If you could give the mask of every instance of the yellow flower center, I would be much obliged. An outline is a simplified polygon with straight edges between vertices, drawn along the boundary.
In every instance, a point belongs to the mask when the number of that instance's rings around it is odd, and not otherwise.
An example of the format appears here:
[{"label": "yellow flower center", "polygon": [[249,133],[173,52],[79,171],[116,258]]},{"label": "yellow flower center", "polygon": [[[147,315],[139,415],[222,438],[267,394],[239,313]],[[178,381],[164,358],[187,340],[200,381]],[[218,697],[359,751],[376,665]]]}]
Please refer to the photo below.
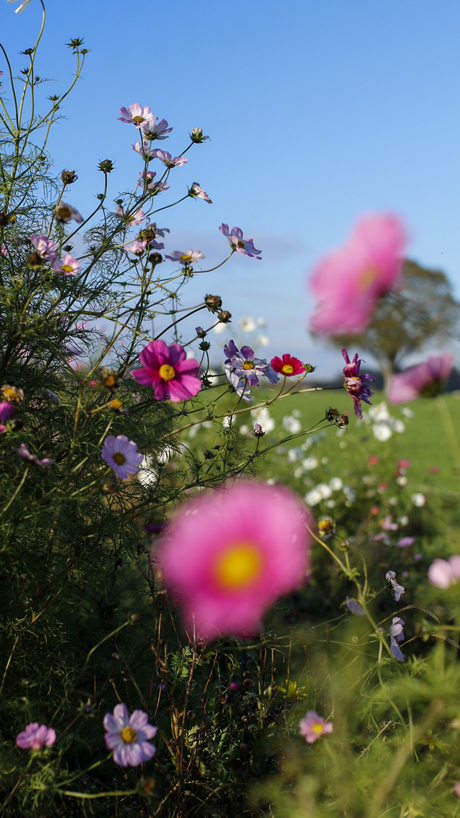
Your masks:
[{"label": "yellow flower center", "polygon": [[133,118],[133,122],[137,124],[141,123],[144,121],[144,117],[139,115]]},{"label": "yellow flower center", "polygon": [[121,732],[121,737],[124,742],[128,744],[135,742],[137,738],[137,734],[135,730],[130,726],[126,726]]},{"label": "yellow flower center", "polygon": [[73,270],[73,268],[69,265],[65,264],[67,265],[62,265],[62,271],[65,272],[72,272]]},{"label": "yellow flower center", "polygon": [[14,387],[3,386],[2,391],[2,396],[5,400],[10,402],[14,402],[16,398],[16,391]]},{"label": "yellow flower center", "polygon": [[294,367],[293,366],[289,364],[285,364],[284,366],[283,364],[282,370],[283,374],[287,375],[291,375],[294,371]]},{"label": "yellow flower center", "polygon": [[248,586],[252,582],[259,577],[262,567],[262,558],[259,550],[253,544],[244,542],[231,546],[218,557],[214,566],[214,577],[219,585],[226,590],[238,590]]},{"label": "yellow flower center", "polygon": [[315,734],[319,734],[323,732],[323,725],[318,723],[313,726],[313,731]]},{"label": "yellow flower center", "polygon": [[373,282],[379,275],[379,271],[374,268],[369,268],[364,270],[359,279],[359,285],[360,289],[364,290],[368,289]]},{"label": "yellow flower center", "polygon": [[189,263],[192,261],[192,257],[188,254],[182,254],[180,258],[181,262],[188,263]]},{"label": "yellow flower center", "polygon": [[118,464],[116,465],[122,465],[126,462],[126,458],[124,454],[120,452],[116,452],[113,457],[114,461]]},{"label": "yellow flower center", "polygon": [[171,365],[167,364],[163,364],[159,370],[160,377],[164,380],[168,381],[172,380],[175,376],[175,370]]},{"label": "yellow flower center", "polygon": [[243,369],[248,370],[253,370],[254,368],[254,362],[249,360],[245,360],[243,363]]}]

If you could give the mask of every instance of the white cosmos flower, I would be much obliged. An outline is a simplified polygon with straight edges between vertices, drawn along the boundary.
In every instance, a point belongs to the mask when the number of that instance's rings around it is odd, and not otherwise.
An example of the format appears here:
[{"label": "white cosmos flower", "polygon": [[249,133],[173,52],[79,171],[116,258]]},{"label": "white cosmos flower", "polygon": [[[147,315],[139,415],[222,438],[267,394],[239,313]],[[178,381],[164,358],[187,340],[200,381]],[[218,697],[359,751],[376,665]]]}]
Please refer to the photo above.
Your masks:
[{"label": "white cosmos flower", "polygon": [[405,407],[400,411],[406,416],[404,417],[410,418],[414,417],[414,412],[409,407]]},{"label": "white cosmos flower", "polygon": [[373,406],[367,411],[369,415],[376,423],[385,423],[389,421],[390,415],[386,402],[385,401],[381,403]]},{"label": "white cosmos flower", "polygon": [[393,422],[392,426],[395,432],[399,433],[403,433],[405,430],[405,425],[403,421],[399,419],[397,419]]},{"label": "white cosmos flower", "polygon": [[318,490],[318,488],[315,488],[305,494],[305,500],[308,505],[313,506],[320,502],[322,498],[321,494]]},{"label": "white cosmos flower", "polygon": [[139,481],[143,486],[147,487],[157,482],[158,478],[158,473],[151,467],[155,459],[150,455],[144,455],[144,456],[140,464],[139,471],[137,472],[137,476]]},{"label": "white cosmos flower", "polygon": [[339,477],[334,477],[329,481],[329,485],[332,490],[335,491],[342,489],[343,485],[343,480]]},{"label": "white cosmos flower", "polygon": [[312,456],[310,456],[302,461],[302,465],[305,470],[311,470],[317,467],[318,465],[318,461],[316,457]]},{"label": "white cosmos flower", "polygon": [[375,423],[372,427],[372,431],[376,439],[383,442],[389,439],[392,435],[392,431],[390,427],[387,423],[381,422],[379,423]]},{"label": "white cosmos flower", "polygon": [[241,329],[245,332],[253,332],[256,328],[256,323],[252,317],[242,317],[239,323]]},{"label": "white cosmos flower", "polygon": [[217,334],[220,334],[226,331],[227,327],[227,323],[218,323],[213,327],[213,331]]},{"label": "white cosmos flower", "polygon": [[157,455],[157,462],[162,465],[164,465],[168,463],[171,456],[173,452],[172,448],[170,446],[166,446],[165,448],[160,451]]},{"label": "white cosmos flower", "polygon": [[258,409],[251,410],[251,414],[254,419],[254,421],[260,424],[264,432],[267,433],[271,431],[275,428],[275,422],[271,416],[269,411],[267,407],[262,407]]},{"label": "white cosmos flower", "polygon": [[292,416],[284,416],[282,420],[282,424],[285,429],[291,434],[295,434],[301,431],[301,424],[299,420]]},{"label": "white cosmos flower", "polygon": [[425,495],[419,492],[412,494],[411,499],[412,501],[415,506],[420,507],[424,505],[426,501]]},{"label": "white cosmos flower", "polygon": [[257,342],[259,346],[268,346],[269,342],[269,337],[265,334],[260,334],[257,339]]}]

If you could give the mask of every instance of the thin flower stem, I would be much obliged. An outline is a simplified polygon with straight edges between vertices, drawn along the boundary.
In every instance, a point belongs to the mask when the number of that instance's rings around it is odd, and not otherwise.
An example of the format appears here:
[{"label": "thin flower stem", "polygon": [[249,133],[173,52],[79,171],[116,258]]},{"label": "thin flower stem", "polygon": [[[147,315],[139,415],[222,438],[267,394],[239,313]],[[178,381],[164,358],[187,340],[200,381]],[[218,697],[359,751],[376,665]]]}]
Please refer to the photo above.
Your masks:
[{"label": "thin flower stem", "polygon": [[24,472],[24,473],[19,484],[7,504],[0,513],[1,517],[10,507],[19,493],[26,479],[29,469],[27,465]]}]

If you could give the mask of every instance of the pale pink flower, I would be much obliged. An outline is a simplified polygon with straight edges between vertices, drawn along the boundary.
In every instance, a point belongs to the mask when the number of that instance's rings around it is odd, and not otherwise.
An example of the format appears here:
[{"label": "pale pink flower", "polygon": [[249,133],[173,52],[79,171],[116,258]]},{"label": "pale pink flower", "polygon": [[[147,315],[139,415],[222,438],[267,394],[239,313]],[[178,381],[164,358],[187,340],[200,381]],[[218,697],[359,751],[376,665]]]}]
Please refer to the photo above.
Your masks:
[{"label": "pale pink flower", "polygon": [[139,226],[142,222],[146,218],[143,210],[141,209],[134,213],[127,215],[125,212],[123,207],[117,206],[115,210],[116,215],[121,219],[124,218],[127,226]]},{"label": "pale pink flower", "polygon": [[192,197],[204,199],[203,200],[208,203],[212,203],[212,201],[207,194],[199,185],[199,184],[194,182],[188,192],[188,195]]},{"label": "pale pink flower", "polygon": [[188,162],[188,158],[179,156],[174,158],[169,152],[157,149],[151,152],[153,157],[159,159],[167,168],[171,168],[180,166]]},{"label": "pale pink flower", "polygon": [[127,107],[129,108],[121,107],[120,110],[121,116],[117,119],[126,123],[135,125],[136,129],[139,129],[154,119],[154,115],[151,111],[150,107],[142,107],[138,102]]},{"label": "pale pink flower", "polygon": [[7,247],[3,242],[0,247],[0,255],[5,256],[8,254],[8,249]]},{"label": "pale pink flower", "polygon": [[242,230],[238,227],[233,227],[230,232],[228,225],[223,223],[219,228],[222,233],[228,240],[233,251],[247,255],[261,260],[261,250],[257,250],[254,246],[253,239],[244,239]]},{"label": "pale pink flower", "polygon": [[447,560],[441,559],[435,559],[428,569],[428,579],[432,584],[441,589],[447,589],[453,584],[460,581],[460,555],[454,555]]},{"label": "pale pink flower", "polygon": [[52,465],[55,461],[53,459],[47,458],[40,459],[35,455],[30,452],[26,444],[22,443],[19,448],[15,450],[18,456],[41,467],[48,467]]},{"label": "pale pink flower", "polygon": [[395,214],[376,214],[362,217],[355,226],[353,232],[344,246],[324,257],[316,266],[310,278],[310,287],[319,301],[310,322],[310,329],[328,336],[346,334],[358,334],[366,329],[372,318],[378,299],[398,281],[401,272],[406,236],[404,225]]},{"label": "pale pink flower", "polygon": [[176,261],[185,266],[188,266],[195,263],[200,258],[205,258],[201,251],[194,251],[191,249],[184,251],[174,251],[170,254],[165,256],[169,260]]},{"label": "pale pink flower", "polygon": [[146,139],[142,139],[142,144],[137,140],[134,145],[131,145],[132,149],[135,151],[145,159],[150,160],[154,158],[155,151],[151,150],[149,143]]},{"label": "pale pink flower", "polygon": [[195,359],[187,359],[185,350],[180,344],[174,343],[168,346],[162,339],[150,342],[139,355],[143,368],[131,372],[138,383],[145,386],[153,386],[155,399],[163,401],[169,398],[173,402],[179,402],[196,396],[202,387],[202,382],[198,376],[199,364]]},{"label": "pale pink flower", "polygon": [[136,443],[129,440],[127,436],[123,435],[118,435],[117,437],[109,436],[105,439],[101,454],[102,459],[110,465],[120,479],[128,479],[129,474],[134,474],[138,472],[140,464],[143,458],[143,454],[138,452]]},{"label": "pale pink flower", "polygon": [[460,798],[460,782],[456,782],[454,785],[454,791],[456,795]]},{"label": "pale pink flower", "polygon": [[103,725],[106,732],[105,741],[108,748],[114,750],[113,757],[114,762],[122,767],[137,766],[151,759],[155,753],[156,748],[149,740],[154,738],[157,732],[157,728],[148,723],[148,714],[141,710],[134,710],[130,717],[126,705],[122,703],[115,706],[113,714],[107,713],[104,717]]},{"label": "pale pink flower", "polygon": [[147,247],[148,243],[147,241],[140,241],[136,240],[128,245],[124,245],[124,250],[137,256],[141,256],[145,251]]},{"label": "pale pink flower", "polygon": [[56,244],[50,239],[49,239],[44,235],[39,235],[33,234],[30,238],[31,243],[35,249],[36,253],[42,258],[51,262],[55,259],[57,252]]},{"label": "pale pink flower", "polygon": [[213,639],[221,635],[242,636],[259,632],[264,613],[277,599],[302,584],[310,567],[311,540],[307,532],[307,525],[313,525],[310,517],[299,498],[287,488],[240,479],[228,487],[202,494],[182,507],[158,545],[157,556],[167,588],[176,596],[183,610],[188,629],[198,639]]},{"label": "pale pink flower", "polygon": [[53,262],[52,266],[55,272],[61,273],[67,277],[72,277],[77,275],[79,270],[79,261],[73,258],[70,254],[66,254],[62,259],[57,259]]},{"label": "pale pink flower", "polygon": [[388,398],[391,404],[411,401],[421,397],[432,397],[443,391],[453,367],[453,357],[451,353],[446,352],[436,356],[431,356],[424,362],[410,367],[404,371],[393,376],[390,382]]},{"label": "pale pink flower", "polygon": [[158,122],[158,118],[154,117],[141,126],[143,133],[147,139],[151,141],[155,139],[163,140],[169,137],[167,135],[174,129],[172,128],[168,128],[168,122],[163,119]]},{"label": "pale pink flower", "polygon": [[72,206],[63,202],[61,202],[55,206],[55,210],[56,218],[60,221],[64,223],[74,220],[78,223],[83,223],[83,218],[79,212]]},{"label": "pale pink flower", "polygon": [[333,732],[333,722],[327,722],[314,711],[313,710],[309,710],[304,718],[299,721],[299,732],[305,739],[307,743],[312,744],[324,735],[329,734]]},{"label": "pale pink flower", "polygon": [[51,746],[56,741],[56,734],[54,728],[49,728],[45,725],[40,725],[37,723],[29,723],[24,731],[19,733],[16,738],[16,745],[22,749],[31,749],[37,751],[41,750],[44,746]]}]

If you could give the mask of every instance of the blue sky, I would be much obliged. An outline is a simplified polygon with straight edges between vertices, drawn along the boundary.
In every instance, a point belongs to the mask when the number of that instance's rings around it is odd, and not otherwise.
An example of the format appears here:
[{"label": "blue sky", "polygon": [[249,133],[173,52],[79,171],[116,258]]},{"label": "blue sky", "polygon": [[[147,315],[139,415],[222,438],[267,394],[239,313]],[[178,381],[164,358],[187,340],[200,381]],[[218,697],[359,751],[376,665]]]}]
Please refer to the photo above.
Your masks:
[{"label": "blue sky", "polygon": [[[119,108],[140,101],[175,128],[169,139],[158,145],[177,156],[187,145],[190,129],[200,126],[212,139],[188,152],[189,164],[173,171],[165,205],[184,194],[195,180],[212,196],[213,204],[190,200],[156,218],[160,226],[172,229],[167,249],[201,249],[210,265],[225,256],[228,245],[217,229],[222,222],[240,226],[262,251],[262,262],[238,255],[219,271],[191,281],[190,300],[195,301],[206,292],[219,293],[237,322],[243,316],[265,317],[270,344],[262,353],[270,357],[288,351],[319,365],[324,378],[341,370],[341,352],[324,352],[324,344],[313,343],[305,328],[314,304],[305,286],[308,271],[322,254],[343,242],[357,218],[365,212],[394,210],[405,219],[411,238],[408,255],[425,265],[445,270],[460,295],[459,63],[460,5],[458,1],[372,0],[286,0],[284,5],[253,0],[236,0],[230,5],[202,0],[198,3],[132,4],[124,0],[79,0],[75,3],[49,0],[45,35],[38,62],[40,74],[54,81],[42,87],[44,96],[62,89],[72,76],[73,56],[63,43],[82,35],[89,50],[82,78],[66,103],[49,146],[58,172],[65,167],[78,170],[79,181],[72,189],[72,202],[85,215],[91,209],[103,179],[96,166],[103,157],[115,160],[116,170],[110,177],[112,195],[132,187],[142,162],[130,147],[136,136],[134,127],[118,122]],[[0,0],[0,36],[17,70],[27,63],[17,53],[32,45],[42,15],[39,1],[33,0],[22,14],[14,14],[14,6]],[[459,340],[450,345],[460,363]]]}]

